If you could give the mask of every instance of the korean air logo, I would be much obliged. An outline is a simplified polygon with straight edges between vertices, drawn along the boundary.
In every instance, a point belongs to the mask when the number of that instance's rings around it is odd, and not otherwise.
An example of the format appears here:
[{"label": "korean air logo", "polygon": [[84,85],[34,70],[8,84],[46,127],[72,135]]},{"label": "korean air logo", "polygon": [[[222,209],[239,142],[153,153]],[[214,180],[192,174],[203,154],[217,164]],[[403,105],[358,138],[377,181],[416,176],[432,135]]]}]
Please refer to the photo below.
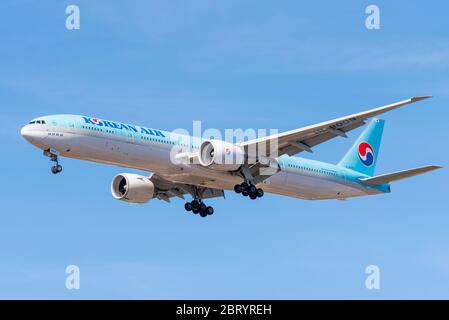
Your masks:
[{"label": "korean air logo", "polygon": [[358,147],[358,152],[359,158],[364,165],[368,167],[372,166],[374,162],[375,156],[374,151],[370,144],[366,142],[361,142]]}]

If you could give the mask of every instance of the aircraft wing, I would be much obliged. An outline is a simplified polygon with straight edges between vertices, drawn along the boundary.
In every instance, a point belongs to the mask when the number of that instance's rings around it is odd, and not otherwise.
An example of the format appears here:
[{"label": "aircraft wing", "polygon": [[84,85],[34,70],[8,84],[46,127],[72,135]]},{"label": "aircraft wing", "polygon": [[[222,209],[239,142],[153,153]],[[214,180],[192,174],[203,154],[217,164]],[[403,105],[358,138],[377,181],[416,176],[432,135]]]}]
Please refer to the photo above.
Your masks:
[{"label": "aircraft wing", "polygon": [[[415,97],[388,105],[362,112],[319,123],[298,129],[282,133],[240,143],[239,146],[247,148],[265,148],[261,150],[270,150],[270,146],[277,148],[278,156],[285,154],[292,155],[305,151],[312,152],[312,147],[339,136],[346,137],[346,133],[365,124],[365,120],[372,117],[409,104],[429,98],[431,96],[423,96],[419,97]],[[269,152],[273,154],[274,149]]]},{"label": "aircraft wing", "polygon": [[174,182],[168,180],[156,174],[152,174],[149,179],[154,183],[155,187],[156,198],[170,203],[170,198],[177,197],[184,199],[184,195],[189,194],[194,195],[196,191],[201,199],[206,199],[216,197],[224,197],[224,191],[220,189],[215,189],[201,186],[197,186],[186,184]]}]

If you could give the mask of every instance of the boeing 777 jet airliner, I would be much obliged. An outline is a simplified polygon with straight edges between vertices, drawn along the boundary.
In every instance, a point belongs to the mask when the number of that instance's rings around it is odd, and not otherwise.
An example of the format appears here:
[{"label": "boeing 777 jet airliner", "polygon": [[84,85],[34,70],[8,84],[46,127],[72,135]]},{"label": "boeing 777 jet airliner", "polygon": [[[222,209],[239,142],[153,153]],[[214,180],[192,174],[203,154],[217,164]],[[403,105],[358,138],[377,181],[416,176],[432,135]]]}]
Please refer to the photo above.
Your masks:
[{"label": "boeing 777 jet airliner", "polygon": [[[202,201],[209,198],[224,196],[224,190],[233,190],[237,193],[254,200],[263,196],[265,192],[309,200],[340,199],[387,193],[391,191],[389,183],[440,168],[434,165],[374,176],[384,124],[384,120],[373,117],[389,111],[430,97],[415,97],[392,104],[279,134],[237,143],[232,143],[220,140],[207,140],[154,129],[91,117],[75,115],[52,115],[36,118],[22,128],[21,135],[29,142],[42,150],[55,164],[50,168],[54,175],[63,171],[58,159],[62,156],[151,172],[148,176],[126,173],[119,174],[112,179],[111,190],[113,198],[131,203],[145,203],[155,198],[169,202],[172,197],[191,195],[192,201],[185,203],[185,209],[203,217],[213,214],[215,210]],[[335,137],[346,137],[346,133],[364,125],[369,117],[373,119],[338,164],[332,164],[310,160],[292,155],[304,152],[312,152],[312,148]]]}]

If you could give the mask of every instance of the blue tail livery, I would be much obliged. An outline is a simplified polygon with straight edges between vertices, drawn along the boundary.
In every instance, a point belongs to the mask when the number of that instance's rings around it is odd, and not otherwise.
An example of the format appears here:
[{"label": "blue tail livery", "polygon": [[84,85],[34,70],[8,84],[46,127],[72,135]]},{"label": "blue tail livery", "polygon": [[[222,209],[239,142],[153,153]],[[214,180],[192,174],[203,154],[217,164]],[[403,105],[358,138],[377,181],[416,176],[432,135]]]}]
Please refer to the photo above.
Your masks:
[{"label": "blue tail livery", "polygon": [[373,176],[375,169],[380,147],[381,140],[385,121],[380,119],[375,118],[369,124],[346,154],[341,160],[338,165],[364,174],[369,176]]}]

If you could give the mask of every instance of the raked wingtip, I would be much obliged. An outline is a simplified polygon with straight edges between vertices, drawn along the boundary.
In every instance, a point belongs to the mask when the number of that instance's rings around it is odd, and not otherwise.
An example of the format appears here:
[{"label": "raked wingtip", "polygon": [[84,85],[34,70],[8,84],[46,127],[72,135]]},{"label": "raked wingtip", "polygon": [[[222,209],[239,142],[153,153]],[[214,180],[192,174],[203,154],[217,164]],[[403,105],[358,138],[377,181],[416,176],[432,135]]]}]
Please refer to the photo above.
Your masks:
[{"label": "raked wingtip", "polygon": [[414,96],[416,97],[412,97],[411,100],[413,102],[415,102],[431,98],[433,98],[433,96]]}]

